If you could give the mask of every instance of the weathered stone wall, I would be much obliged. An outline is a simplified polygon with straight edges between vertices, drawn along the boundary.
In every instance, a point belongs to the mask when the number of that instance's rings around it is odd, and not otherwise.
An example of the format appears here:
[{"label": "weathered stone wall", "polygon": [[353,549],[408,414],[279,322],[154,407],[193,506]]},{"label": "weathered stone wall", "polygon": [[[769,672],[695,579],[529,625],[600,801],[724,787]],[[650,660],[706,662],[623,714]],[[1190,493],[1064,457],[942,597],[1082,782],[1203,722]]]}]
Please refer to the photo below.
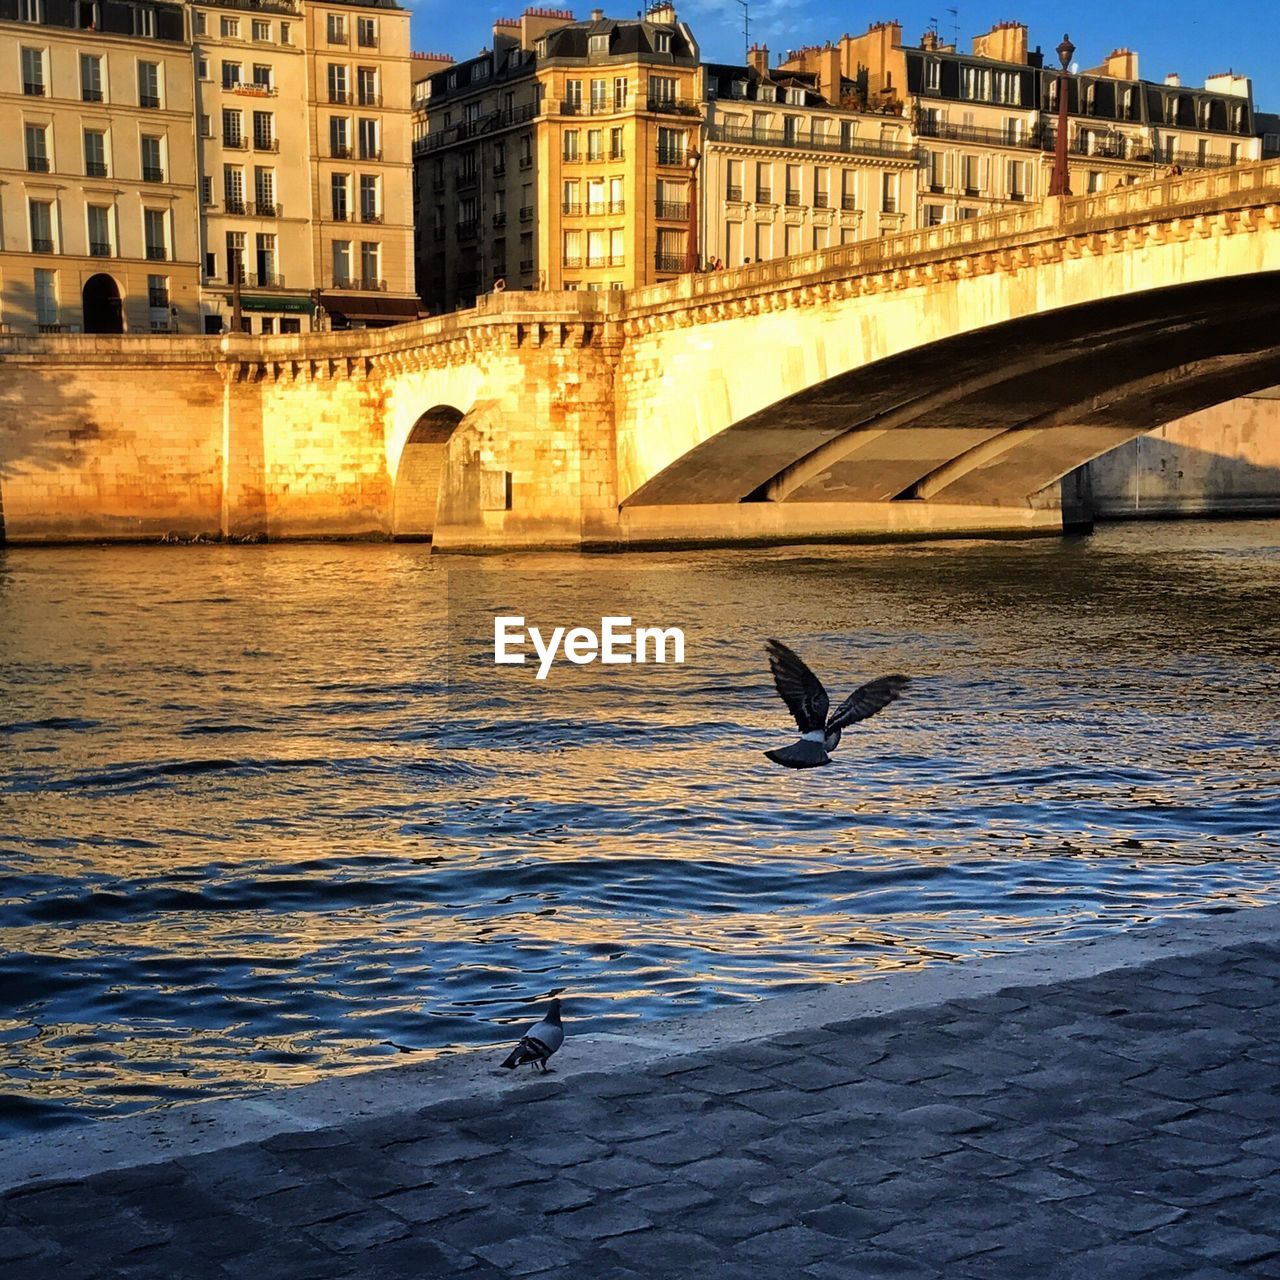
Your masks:
[{"label": "weathered stone wall", "polygon": [[1232,401],[1168,424],[1129,442],[1087,465],[1093,512],[1096,519],[1156,518],[1187,515],[1280,514],[1280,388]]}]

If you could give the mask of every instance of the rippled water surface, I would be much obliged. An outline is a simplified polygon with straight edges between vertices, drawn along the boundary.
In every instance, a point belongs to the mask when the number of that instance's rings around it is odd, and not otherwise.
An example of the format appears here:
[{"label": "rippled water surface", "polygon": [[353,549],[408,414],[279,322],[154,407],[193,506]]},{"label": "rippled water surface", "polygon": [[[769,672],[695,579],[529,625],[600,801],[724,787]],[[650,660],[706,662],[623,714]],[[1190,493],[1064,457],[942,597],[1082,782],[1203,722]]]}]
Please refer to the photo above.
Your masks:
[{"label": "rippled water surface", "polygon": [[[395,1061],[403,1054],[506,1040],[548,993],[562,991],[575,1029],[615,1027],[884,970],[1122,930],[1138,922],[1280,900],[1280,523],[1114,527],[1088,540],[457,560],[405,545],[0,550],[0,1134]],[[910,697],[846,738],[830,769],[778,771],[759,752],[794,737],[768,682],[761,641],[788,637],[840,697],[859,679],[899,669],[918,677]],[[685,666],[558,667],[544,683],[527,667],[491,665],[493,614],[523,614],[539,625],[595,623],[607,613],[686,629]]]}]

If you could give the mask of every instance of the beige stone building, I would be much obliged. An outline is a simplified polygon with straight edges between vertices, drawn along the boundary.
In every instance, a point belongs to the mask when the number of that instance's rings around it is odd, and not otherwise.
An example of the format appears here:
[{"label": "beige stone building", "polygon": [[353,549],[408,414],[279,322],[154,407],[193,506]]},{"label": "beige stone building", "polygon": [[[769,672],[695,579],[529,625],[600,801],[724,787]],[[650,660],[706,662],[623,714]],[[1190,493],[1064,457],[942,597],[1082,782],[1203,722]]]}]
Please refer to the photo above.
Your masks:
[{"label": "beige stone building", "polygon": [[768,47],[755,46],[747,66],[709,64],[704,68],[707,112],[700,173],[702,215],[701,258],[731,267],[856,241],[903,229],[916,205],[917,149],[901,113],[867,110],[853,83],[842,77],[834,53],[792,57],[786,66],[770,70]]},{"label": "beige stone building", "polygon": [[319,300],[328,321],[336,327],[398,323],[417,315],[413,262],[410,13],[390,0],[306,0],[305,13],[313,257]]},{"label": "beige stone building", "polygon": [[493,50],[430,75],[423,90],[415,148],[419,209],[419,285],[424,302],[432,311],[453,310],[500,283],[504,288],[586,290],[624,288],[672,277],[685,269],[691,230],[691,159],[697,155],[703,112],[697,41],[670,5],[657,5],[641,19],[609,20],[600,9],[580,23],[566,10],[529,9],[521,18],[495,24]]},{"label": "beige stone building", "polygon": [[196,0],[192,16],[199,155],[204,329],[216,333],[233,326],[235,275],[240,281],[241,328],[249,332],[300,332],[312,328],[317,282],[314,261],[311,160],[304,19],[301,0],[259,0],[250,8],[241,0]]},{"label": "beige stone building", "polygon": [[0,0],[0,237],[0,326],[16,332],[194,332],[198,326],[199,254],[194,110],[190,47],[183,8],[176,4],[101,0]]}]

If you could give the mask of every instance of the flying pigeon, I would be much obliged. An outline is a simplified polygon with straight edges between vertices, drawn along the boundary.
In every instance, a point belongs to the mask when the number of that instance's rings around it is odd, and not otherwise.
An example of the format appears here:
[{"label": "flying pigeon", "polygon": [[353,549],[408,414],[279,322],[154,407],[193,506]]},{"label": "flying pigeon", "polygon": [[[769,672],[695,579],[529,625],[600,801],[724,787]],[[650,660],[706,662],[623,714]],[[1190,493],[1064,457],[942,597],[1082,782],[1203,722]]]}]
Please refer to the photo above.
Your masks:
[{"label": "flying pigeon", "polygon": [[765,643],[777,691],[792,713],[801,732],[800,740],[792,746],[768,751],[763,754],[776,763],[791,768],[809,768],[827,765],[845,727],[874,715],[899,697],[909,684],[909,677],[898,675],[880,677],[858,688],[828,718],[829,698],[824,686],[796,653],[775,638]]},{"label": "flying pigeon", "polygon": [[560,1013],[561,1001],[553,998],[544,1019],[531,1027],[505,1061],[501,1064],[504,1068],[513,1069],[526,1063],[536,1063],[544,1073],[548,1070],[545,1062],[563,1045],[564,1035]]}]

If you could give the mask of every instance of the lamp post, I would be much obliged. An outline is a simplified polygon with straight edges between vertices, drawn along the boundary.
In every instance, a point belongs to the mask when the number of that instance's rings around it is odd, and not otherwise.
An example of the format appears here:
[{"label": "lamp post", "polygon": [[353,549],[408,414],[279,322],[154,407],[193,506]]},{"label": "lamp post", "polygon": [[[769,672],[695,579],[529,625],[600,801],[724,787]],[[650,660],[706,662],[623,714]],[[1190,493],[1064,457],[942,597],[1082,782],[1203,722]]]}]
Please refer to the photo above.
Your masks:
[{"label": "lamp post", "polygon": [[701,155],[695,146],[689,150],[687,161],[690,175],[689,189],[687,245],[685,268],[686,272],[696,272],[699,267],[697,174]]},{"label": "lamp post", "polygon": [[1058,118],[1054,167],[1049,192],[1050,197],[1071,195],[1068,159],[1069,109],[1069,67],[1076,48],[1065,34],[1063,40],[1057,48],[1062,70],[1058,81]]}]

